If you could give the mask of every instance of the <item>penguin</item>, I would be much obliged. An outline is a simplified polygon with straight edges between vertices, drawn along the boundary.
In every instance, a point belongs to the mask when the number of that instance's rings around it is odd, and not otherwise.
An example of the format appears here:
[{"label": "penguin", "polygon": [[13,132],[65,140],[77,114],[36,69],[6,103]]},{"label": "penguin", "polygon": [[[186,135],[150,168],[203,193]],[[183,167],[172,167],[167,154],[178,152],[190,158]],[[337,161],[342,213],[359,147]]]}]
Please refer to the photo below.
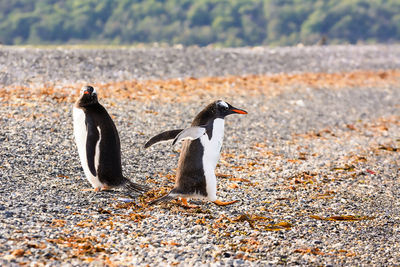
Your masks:
[{"label": "penguin", "polygon": [[147,186],[137,184],[124,177],[122,173],[121,158],[120,141],[117,129],[113,121],[107,111],[98,101],[96,90],[91,86],[84,86],[81,91],[80,96],[73,106],[73,118],[74,134],[80,160],[86,177],[92,186],[94,191],[105,190],[118,187],[123,187],[132,192],[138,193],[142,193],[148,190]]},{"label": "penguin", "polygon": [[239,109],[222,100],[218,100],[205,107],[194,119],[190,128],[173,130],[163,132],[151,138],[143,147],[147,148],[158,142],[167,141],[173,139],[172,145],[184,140],[179,159],[174,188],[166,195],[149,203],[154,204],[171,200],[180,197],[183,205],[187,207],[197,207],[188,204],[187,198],[194,198],[207,199],[220,206],[232,204],[238,201],[223,202],[217,199],[216,193],[217,185],[215,171],[216,166],[219,159],[223,141],[224,133],[224,118],[231,114],[248,114],[245,110]]}]

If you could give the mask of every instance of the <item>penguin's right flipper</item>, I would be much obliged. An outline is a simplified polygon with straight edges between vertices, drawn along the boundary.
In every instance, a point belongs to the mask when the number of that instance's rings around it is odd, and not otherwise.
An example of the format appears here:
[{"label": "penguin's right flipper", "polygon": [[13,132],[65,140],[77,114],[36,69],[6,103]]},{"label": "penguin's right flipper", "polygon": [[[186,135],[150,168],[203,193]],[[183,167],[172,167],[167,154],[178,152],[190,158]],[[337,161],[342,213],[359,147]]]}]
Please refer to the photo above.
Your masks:
[{"label": "penguin's right flipper", "polygon": [[175,130],[172,130],[163,132],[153,137],[148,141],[146,143],[143,148],[147,148],[154,144],[162,141],[166,141],[171,139],[175,139],[178,134],[184,130],[185,129],[179,129]]},{"label": "penguin's right flipper", "polygon": [[187,139],[194,140],[199,138],[206,133],[206,129],[205,127],[197,126],[192,126],[194,127],[187,128],[180,132],[175,138],[172,144],[173,145],[178,142],[182,140]]}]

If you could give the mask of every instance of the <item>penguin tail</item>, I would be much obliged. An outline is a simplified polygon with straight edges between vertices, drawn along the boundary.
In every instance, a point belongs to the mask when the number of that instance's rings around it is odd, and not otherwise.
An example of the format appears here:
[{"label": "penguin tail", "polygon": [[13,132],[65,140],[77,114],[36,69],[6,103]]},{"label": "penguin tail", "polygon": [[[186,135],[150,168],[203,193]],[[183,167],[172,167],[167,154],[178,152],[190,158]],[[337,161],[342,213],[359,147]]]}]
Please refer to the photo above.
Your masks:
[{"label": "penguin tail", "polygon": [[169,193],[168,194],[164,196],[154,200],[149,203],[149,205],[152,205],[164,202],[167,202],[171,200],[175,199],[175,196],[171,195],[171,192]]},{"label": "penguin tail", "polygon": [[123,186],[124,188],[130,192],[134,192],[140,194],[144,193],[150,190],[150,186],[149,188],[148,186],[135,183],[126,178],[125,177],[125,182]]},{"label": "penguin tail", "polygon": [[164,141],[167,141],[171,139],[175,139],[178,134],[184,130],[182,129],[178,129],[176,130],[172,130],[163,132],[153,137],[148,141],[146,143],[144,146],[145,149],[151,146],[156,143]]}]

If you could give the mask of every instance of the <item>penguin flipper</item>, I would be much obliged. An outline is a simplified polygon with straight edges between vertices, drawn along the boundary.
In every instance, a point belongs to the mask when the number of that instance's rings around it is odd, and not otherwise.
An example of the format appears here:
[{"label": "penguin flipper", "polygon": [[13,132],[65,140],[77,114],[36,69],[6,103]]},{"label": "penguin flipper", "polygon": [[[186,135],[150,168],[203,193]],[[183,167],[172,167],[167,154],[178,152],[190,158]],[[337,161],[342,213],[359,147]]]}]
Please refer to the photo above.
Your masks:
[{"label": "penguin flipper", "polygon": [[171,130],[163,132],[153,137],[148,141],[146,143],[143,148],[147,148],[154,144],[162,141],[166,141],[172,139],[174,139],[179,133],[183,131],[183,129],[178,129],[174,130]]},{"label": "penguin flipper", "polygon": [[182,140],[187,139],[194,140],[199,138],[206,133],[206,128],[201,126],[192,126],[194,127],[187,128],[180,132],[175,138],[172,144],[173,145],[178,142]]},{"label": "penguin flipper", "polygon": [[94,124],[91,120],[86,120],[87,133],[86,144],[86,156],[89,169],[93,176],[96,176],[95,158],[96,156],[96,146],[99,141],[100,141],[100,134],[98,130]]}]

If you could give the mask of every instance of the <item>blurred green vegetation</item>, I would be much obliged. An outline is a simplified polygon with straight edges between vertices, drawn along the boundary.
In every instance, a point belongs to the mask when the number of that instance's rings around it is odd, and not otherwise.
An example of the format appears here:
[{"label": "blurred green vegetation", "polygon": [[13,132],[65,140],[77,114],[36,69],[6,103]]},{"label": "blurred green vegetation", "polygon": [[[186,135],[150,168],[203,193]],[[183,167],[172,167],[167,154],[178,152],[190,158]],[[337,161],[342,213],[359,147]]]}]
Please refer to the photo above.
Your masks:
[{"label": "blurred green vegetation", "polygon": [[229,47],[267,45],[294,45],[300,43],[308,45],[316,43],[325,35],[329,43],[391,43],[400,41],[400,0],[239,0],[149,0],[145,1],[135,0],[83,0],[0,0],[0,42],[4,44],[72,44],[76,43],[124,45],[162,43],[170,45],[176,44],[205,46],[210,44]]}]

